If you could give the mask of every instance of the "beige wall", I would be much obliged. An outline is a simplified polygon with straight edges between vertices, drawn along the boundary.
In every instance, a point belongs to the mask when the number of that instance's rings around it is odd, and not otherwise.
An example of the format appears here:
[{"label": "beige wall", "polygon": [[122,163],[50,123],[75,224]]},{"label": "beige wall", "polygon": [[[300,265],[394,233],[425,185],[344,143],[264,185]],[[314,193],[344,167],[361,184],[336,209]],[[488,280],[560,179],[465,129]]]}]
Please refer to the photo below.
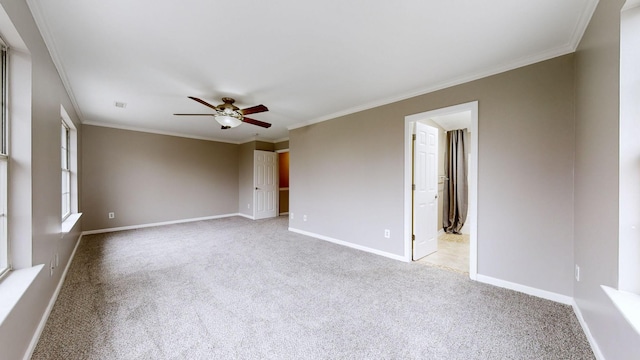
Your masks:
[{"label": "beige wall", "polygon": [[[59,282],[80,234],[80,222],[68,234],[61,234],[61,218],[60,105],[64,106],[75,125],[80,128],[78,118],[25,1],[17,0],[0,0],[2,17],[0,28],[11,48],[10,53],[10,158],[8,220],[12,262],[16,272],[11,273],[6,281],[30,272],[37,274],[8,316],[0,325],[0,357],[8,359],[20,359],[24,357],[30,342]],[[23,49],[3,32],[10,27],[16,29],[19,41],[27,46]],[[48,265],[59,254],[59,264],[50,276]],[[41,271],[33,267],[45,264]]]},{"label": "beige wall", "polygon": [[258,141],[254,141],[254,149],[256,150],[269,151],[275,151],[275,144],[270,142]]},{"label": "beige wall", "polygon": [[254,174],[254,151],[256,146],[255,142],[250,142],[239,145],[239,178],[238,201],[238,205],[239,213],[249,216],[253,216]]},{"label": "beige wall", "polygon": [[[84,230],[92,230],[238,213],[238,145],[94,126],[83,125],[83,212]],[[107,212],[115,212],[115,219],[108,219]]]},{"label": "beige wall", "polygon": [[274,144],[274,150],[281,150],[288,149],[289,147],[289,141],[288,140],[284,141],[278,142]]},{"label": "beige wall", "polygon": [[617,286],[618,277],[619,181],[619,91],[620,11],[624,1],[600,1],[576,53],[576,119],[575,176],[575,218],[574,222],[575,240],[575,263],[581,267],[581,282],[575,282],[574,291],[575,300],[599,347],[606,359],[636,359],[640,353],[640,338],[619,314],[599,285]]},{"label": "beige wall", "polygon": [[[573,77],[573,55],[568,55],[450,88],[290,131],[291,167],[290,211],[296,216],[290,222],[290,227],[363,246],[398,256],[403,256],[405,238],[403,234],[403,146],[404,116],[476,100],[479,100],[478,273],[484,275],[568,296],[572,295],[573,239],[573,150],[574,146]],[[391,229],[391,239],[384,239],[384,229]],[[308,222],[301,221],[304,214],[308,215]]]}]

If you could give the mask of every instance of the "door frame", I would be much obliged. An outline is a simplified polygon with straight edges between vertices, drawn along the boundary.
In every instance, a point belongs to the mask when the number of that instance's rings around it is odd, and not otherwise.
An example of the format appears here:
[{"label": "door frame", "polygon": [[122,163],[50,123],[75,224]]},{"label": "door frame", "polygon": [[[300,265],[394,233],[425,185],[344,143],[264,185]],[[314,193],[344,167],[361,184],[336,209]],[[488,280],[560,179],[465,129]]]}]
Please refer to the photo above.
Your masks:
[{"label": "door frame", "polygon": [[467,111],[471,111],[471,158],[470,171],[468,175],[468,184],[469,210],[468,217],[470,233],[470,237],[469,276],[472,280],[476,280],[477,274],[477,220],[478,196],[478,101],[473,101],[467,103],[441,108],[416,114],[405,116],[404,149],[405,160],[404,169],[404,239],[405,243],[404,254],[404,260],[408,262],[412,262],[412,219],[413,215],[412,194],[412,170],[413,162],[412,145],[413,123],[420,120]]},{"label": "door frame", "polygon": [[[281,187],[280,186],[280,178],[278,175],[278,216],[287,215],[289,214],[289,211],[285,212],[280,212],[280,191],[283,191]],[[286,149],[275,150],[275,151],[278,155],[282,153],[290,153],[290,149],[286,147]],[[278,171],[280,171],[280,160],[278,157]],[[287,187],[285,191],[289,191],[289,187]]]}]

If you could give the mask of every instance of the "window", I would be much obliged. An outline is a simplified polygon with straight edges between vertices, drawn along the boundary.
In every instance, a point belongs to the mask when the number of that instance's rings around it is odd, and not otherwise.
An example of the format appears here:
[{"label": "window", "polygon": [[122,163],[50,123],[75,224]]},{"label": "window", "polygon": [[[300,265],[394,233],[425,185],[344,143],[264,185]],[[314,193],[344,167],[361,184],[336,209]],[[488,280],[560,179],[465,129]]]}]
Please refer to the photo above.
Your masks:
[{"label": "window", "polygon": [[619,238],[619,289],[640,295],[640,172],[638,166],[638,159],[640,155],[640,144],[637,139],[640,134],[640,125],[638,118],[640,107],[638,100],[640,93],[640,71],[637,66],[640,56],[637,46],[640,36],[640,5],[638,1],[628,1],[621,16],[620,57],[620,91],[619,154],[620,158],[619,169],[619,215],[620,219]]},{"label": "window", "polygon": [[61,190],[62,196],[62,220],[64,221],[71,213],[71,180],[70,157],[70,130],[63,120],[61,126],[61,158],[62,186]]},{"label": "window", "polygon": [[60,126],[61,156],[61,233],[68,233],[75,226],[81,215],[78,211],[78,181],[77,176],[78,172],[77,149],[78,145],[77,141],[78,132],[73,122],[61,104],[60,109],[61,125]]},{"label": "window", "polygon": [[8,159],[7,142],[8,111],[7,102],[8,77],[7,74],[8,69],[7,64],[7,46],[0,38],[0,78],[1,82],[0,87],[1,94],[0,125],[0,277],[10,270],[9,254],[9,246],[7,236],[7,198],[8,194],[7,183]]}]

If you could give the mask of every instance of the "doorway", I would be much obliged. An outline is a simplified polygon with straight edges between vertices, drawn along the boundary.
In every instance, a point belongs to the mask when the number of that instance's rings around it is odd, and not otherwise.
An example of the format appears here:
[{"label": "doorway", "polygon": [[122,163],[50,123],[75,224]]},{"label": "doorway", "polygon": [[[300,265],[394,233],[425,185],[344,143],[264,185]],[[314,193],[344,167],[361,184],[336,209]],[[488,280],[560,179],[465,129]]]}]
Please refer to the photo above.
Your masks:
[{"label": "doorway", "polygon": [[254,150],[254,220],[276,217],[278,214],[278,155],[274,152]]},{"label": "doorway", "polygon": [[289,149],[284,149],[275,151],[278,155],[279,179],[279,209],[278,211],[279,215],[288,215],[289,211]]},{"label": "doorway", "polygon": [[[475,280],[477,273],[477,193],[478,149],[478,101],[467,103],[407,116],[405,118],[405,174],[404,178],[405,198],[405,213],[404,217],[405,223],[405,261],[412,261],[414,249],[414,233],[413,218],[414,214],[413,193],[413,178],[414,160],[413,133],[417,122],[466,112],[470,114],[470,124],[469,128],[471,141],[468,172],[468,214],[465,229],[468,228],[469,238],[469,277]],[[442,178],[438,176],[438,184]]]}]

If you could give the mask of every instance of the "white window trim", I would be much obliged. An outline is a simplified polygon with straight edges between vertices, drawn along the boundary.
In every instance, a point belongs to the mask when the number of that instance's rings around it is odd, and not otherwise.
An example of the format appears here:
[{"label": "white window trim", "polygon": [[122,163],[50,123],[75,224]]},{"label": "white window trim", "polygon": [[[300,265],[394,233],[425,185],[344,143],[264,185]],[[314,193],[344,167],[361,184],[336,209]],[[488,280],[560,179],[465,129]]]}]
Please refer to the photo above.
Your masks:
[{"label": "white window trim", "polygon": [[71,157],[70,152],[70,144],[71,132],[69,127],[64,120],[61,123],[61,131],[64,131],[64,139],[62,139],[61,149],[64,149],[64,160],[61,156],[61,172],[64,177],[66,177],[66,181],[62,182],[67,184],[62,189],[62,196],[61,201],[64,209],[65,207],[67,211],[62,213],[62,219],[63,223],[72,213],[71,204],[71,194],[72,190],[71,183],[71,172],[70,161]]},{"label": "white window trim", "polygon": [[637,49],[636,43],[640,32],[640,0],[628,0],[621,11],[620,36],[620,75],[619,80],[620,92],[619,145],[619,208],[618,261],[618,280],[617,289],[602,284],[602,289],[611,300],[621,314],[638,334],[640,334],[640,261],[638,240],[640,236],[640,205],[636,202],[640,195],[639,179],[636,169],[636,159],[640,151],[637,141],[637,137],[640,127],[637,123],[637,116],[640,112],[640,107],[637,103],[638,90],[635,84],[640,77],[636,64],[640,54]]},{"label": "white window trim", "polygon": [[78,148],[77,129],[62,105],[60,107],[60,111],[62,122],[69,130],[69,154],[68,165],[70,172],[70,179],[69,183],[70,187],[70,213],[66,218],[62,220],[61,229],[61,235],[70,232],[80,218],[82,214],[78,212],[78,181],[77,176],[78,165],[77,150]]},{"label": "white window trim", "polygon": [[12,270],[11,256],[11,249],[8,234],[8,223],[7,219],[8,209],[8,165],[9,161],[8,152],[8,134],[9,126],[8,97],[8,72],[9,68],[8,64],[9,58],[8,54],[9,48],[6,42],[0,37],[0,47],[2,47],[4,54],[4,58],[1,65],[0,74],[2,77],[0,80],[2,98],[0,99],[4,105],[1,108],[2,114],[0,114],[0,186],[3,193],[0,202],[0,241],[2,248],[1,252],[3,257],[0,269],[0,279]]}]

